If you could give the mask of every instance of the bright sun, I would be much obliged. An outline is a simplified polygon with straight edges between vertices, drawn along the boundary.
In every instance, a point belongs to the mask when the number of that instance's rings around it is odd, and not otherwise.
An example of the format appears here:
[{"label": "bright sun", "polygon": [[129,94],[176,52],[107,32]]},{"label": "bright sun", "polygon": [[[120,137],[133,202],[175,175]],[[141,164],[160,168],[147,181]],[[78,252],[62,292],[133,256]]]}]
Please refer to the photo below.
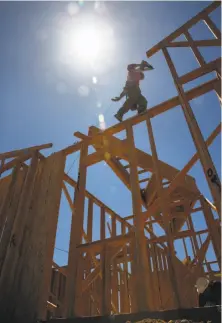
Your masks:
[{"label": "bright sun", "polygon": [[104,21],[86,20],[79,21],[72,26],[68,26],[63,30],[60,45],[60,52],[62,60],[66,63],[75,64],[75,66],[84,66],[89,65],[94,66],[98,66],[104,63],[108,66],[108,62],[114,54],[114,49],[115,45],[113,32],[111,27]]},{"label": "bright sun", "polygon": [[102,55],[102,52],[105,46],[105,41],[103,33],[99,30],[94,27],[88,26],[90,27],[85,27],[81,29],[75,33],[72,46],[74,51],[78,57],[80,59],[84,61],[94,61],[94,60],[99,58],[100,55]]}]

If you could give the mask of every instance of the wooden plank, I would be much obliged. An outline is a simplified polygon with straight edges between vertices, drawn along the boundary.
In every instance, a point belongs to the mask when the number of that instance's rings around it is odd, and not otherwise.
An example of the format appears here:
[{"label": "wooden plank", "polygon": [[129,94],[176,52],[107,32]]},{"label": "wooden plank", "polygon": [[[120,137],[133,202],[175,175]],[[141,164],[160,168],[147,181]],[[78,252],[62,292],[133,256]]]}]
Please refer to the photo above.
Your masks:
[{"label": "wooden plank", "polygon": [[213,71],[215,71],[218,65],[219,64],[221,63],[221,59],[219,58],[215,60],[206,64],[205,65],[198,68],[184,75],[179,77],[179,80],[181,84],[185,84],[192,81]]},{"label": "wooden plank", "polygon": [[123,245],[131,240],[132,236],[133,236],[132,232],[130,232],[123,236],[119,236],[121,235],[111,238],[107,238],[103,240],[94,241],[90,243],[88,243],[77,245],[77,248],[81,250],[81,252],[88,252],[90,248],[94,252],[100,253],[103,246],[105,244],[109,245],[111,247],[118,247],[119,245]]},{"label": "wooden plank", "polygon": [[116,258],[113,258],[111,264],[112,262],[112,275],[111,279],[112,297],[112,302],[114,305],[116,309],[116,312],[119,313],[118,295],[118,278],[117,267],[117,263]]},{"label": "wooden plank", "polygon": [[70,208],[72,211],[73,213],[75,209],[74,210],[74,206],[72,200],[70,196],[67,188],[65,184],[64,185],[64,181],[62,184],[62,188],[65,195],[69,204]]},{"label": "wooden plank", "polygon": [[[13,171],[13,174],[8,175],[10,176],[5,177],[0,180],[0,238],[1,236],[3,227],[4,227],[7,214],[6,210],[4,211],[3,212],[3,208],[7,207],[5,205],[7,197],[9,193],[10,187],[11,181],[12,183],[13,178],[15,178],[15,168]],[[21,190],[19,185],[19,187],[19,193]],[[0,239],[1,241],[1,237]]]},{"label": "wooden plank", "polygon": [[112,232],[112,237],[116,237],[116,228],[117,222],[115,217],[112,217],[111,221],[112,225],[112,229],[111,234]]},{"label": "wooden plank", "polygon": [[[109,146],[107,147],[107,151],[111,153],[112,156],[118,156],[125,160],[129,161],[129,154],[127,151],[126,141],[122,141],[119,139],[112,136],[107,136],[107,139],[109,143]],[[138,166],[142,168],[152,172],[152,157],[148,154],[141,150],[136,148],[135,152],[137,156]],[[159,167],[160,167],[164,177],[170,180],[175,177],[175,176],[179,171],[179,170],[175,168],[160,160],[158,161]],[[94,131],[95,134],[99,133],[99,129],[95,127],[91,127],[95,132]],[[190,180],[193,184],[193,179],[190,175],[188,180]],[[129,187],[130,186],[128,182],[127,187]]]},{"label": "wooden plank", "polygon": [[[168,195],[175,189],[178,184],[186,175],[186,174],[193,166],[198,160],[198,154],[196,153],[184,167],[177,175],[173,180],[167,190],[166,193]],[[216,137],[221,131],[221,123],[220,123],[206,140],[206,144],[207,146],[211,145],[211,144]],[[150,214],[156,211],[158,206],[159,206],[160,198],[157,198],[156,200],[149,209],[149,212],[147,212],[143,214],[147,217],[149,217],[149,213]]]},{"label": "wooden plank", "polygon": [[[45,166],[42,166],[48,168],[48,174],[44,175],[48,178],[48,186],[45,197],[45,204],[44,211],[41,218],[37,215],[39,226],[42,229],[37,232],[35,237],[34,244],[36,239],[36,250],[42,248],[41,241],[41,237],[46,236],[45,245],[44,269],[43,274],[41,278],[41,283],[43,287],[42,293],[39,297],[39,301],[42,305],[42,309],[48,300],[49,284],[51,277],[51,268],[53,259],[56,236],[59,211],[61,195],[62,186],[63,182],[63,176],[65,165],[65,156],[62,152],[58,152],[48,157],[44,162]],[[38,206],[37,213],[42,209]],[[45,222],[45,226],[43,225]]]},{"label": "wooden plank", "polygon": [[192,18],[175,31],[168,36],[163,40],[146,52],[147,57],[149,58],[152,56],[167,45],[173,40],[181,35],[184,31],[189,29],[199,21],[202,19],[203,19],[217,8],[220,6],[220,1],[214,1],[214,2],[204,9],[194,17]]},{"label": "wooden plank", "polygon": [[7,163],[6,162],[2,168],[1,166],[1,174],[8,170],[9,170],[17,165],[20,165],[20,169],[22,165],[21,164],[25,161],[31,158],[32,157],[32,153],[29,153],[23,156],[19,157],[18,157]]},{"label": "wooden plank", "polygon": [[86,176],[86,169],[85,160],[87,156],[88,146],[83,144],[80,154],[79,175],[79,184],[75,196],[75,211],[72,216],[71,233],[70,240],[69,253],[67,273],[66,296],[66,316],[70,317],[74,315],[75,311],[75,288],[77,276],[77,272],[78,258],[79,255],[76,246],[80,244],[81,242],[83,231],[84,207],[85,194]]},{"label": "wooden plank", "polygon": [[[201,45],[200,41],[194,41],[189,31],[184,31],[184,34],[188,42],[189,43],[192,50],[200,66],[204,66],[206,62],[205,62],[204,58],[201,54],[197,47],[199,46],[203,46],[203,42]],[[215,46],[215,40],[213,40],[213,42],[210,40],[205,41],[205,43],[209,45],[207,46]],[[219,46],[221,45],[217,43],[221,41],[218,41],[216,40],[217,45]]]},{"label": "wooden plank", "polygon": [[[21,266],[24,255],[23,244],[23,240],[27,231],[26,228],[26,224],[31,197],[32,197],[34,182],[36,174],[38,160],[35,154],[31,162],[31,165],[26,178],[23,191],[22,189],[21,196],[17,196],[19,203],[17,207],[17,211],[14,215],[13,227],[10,232],[10,241],[7,246],[7,250],[5,254],[4,259],[1,265],[1,269],[0,284],[2,293],[0,295],[1,302],[0,307],[1,316],[4,322],[17,321],[27,322],[27,318],[32,318],[32,322],[35,312],[35,310],[32,303],[30,302],[25,305],[29,305],[28,313],[24,312],[24,302],[25,300],[24,293],[28,286],[24,286],[24,282],[21,276],[20,285],[20,291],[23,293],[19,295],[17,285],[18,287],[18,276],[21,275]],[[17,297],[16,306],[12,305]]]},{"label": "wooden plank", "polygon": [[[174,80],[175,85],[177,89],[181,104],[183,112],[197,151],[202,165],[207,182],[216,206],[220,218],[221,214],[221,207],[220,192],[221,184],[215,167],[211,157],[208,150],[202,134],[199,127],[189,103],[187,99],[182,86],[179,82],[179,79],[175,68],[171,58],[166,48],[163,48],[163,52]],[[212,182],[209,173],[210,170],[213,177],[214,175],[219,185],[219,189],[216,184]]]},{"label": "wooden plank", "polygon": [[111,279],[110,260],[110,250],[108,246],[104,246],[103,254],[104,256],[102,260],[102,282],[103,280],[102,287],[102,315],[110,315],[111,313]]},{"label": "wooden plank", "polygon": [[221,234],[220,227],[216,221],[214,219],[211,209],[209,205],[203,197],[201,197],[200,200],[201,205],[202,205],[206,223],[209,231],[210,236],[217,260],[217,262],[220,269],[221,267]]},{"label": "wooden plank", "polygon": [[[220,40],[218,39],[211,39],[207,40],[194,40],[192,41],[192,45],[196,47],[205,47],[216,46],[220,46]],[[180,41],[176,42],[172,42],[166,45],[168,46],[165,47],[191,47],[191,43],[188,41]],[[187,31],[185,31],[182,33],[186,35]]]},{"label": "wooden plank", "polygon": [[[6,256],[7,251],[10,241],[12,231],[20,199],[23,189],[23,184],[25,180],[26,176],[26,171],[19,171],[19,167],[15,167],[14,171],[8,178],[8,182],[6,188],[8,188],[4,195],[5,195],[1,209],[0,217],[1,221],[1,225],[0,248],[0,274],[3,267]],[[2,179],[0,183],[4,183],[4,179]]]},{"label": "wooden plank", "polygon": [[[220,83],[219,82],[216,78],[212,80],[204,83],[190,90],[185,92],[188,101],[190,101],[215,89],[215,86]],[[180,105],[179,97],[174,97],[169,100],[149,109],[147,113],[150,117],[154,117],[173,108],[181,106]],[[138,118],[137,120],[133,120],[133,124],[136,124],[145,120],[145,119],[144,115],[143,115],[139,117],[135,117],[133,118]]]},{"label": "wooden plank", "polygon": [[97,278],[100,275],[101,271],[101,267],[99,263],[98,264],[94,270],[90,273],[89,274],[83,282],[82,287],[82,293],[84,293],[89,287],[89,285],[93,283]]},{"label": "wooden plank", "polygon": [[88,241],[91,242],[92,240],[92,236],[93,220],[93,200],[90,198],[89,197],[88,204],[88,209],[87,226],[87,233]]},{"label": "wooden plank", "polygon": [[218,40],[221,40],[221,33],[220,31],[215,24],[211,19],[209,16],[206,16],[204,19],[205,24],[206,24],[211,31]]},{"label": "wooden plank", "polygon": [[[113,126],[105,130],[101,133],[93,137],[96,142],[96,138],[103,136],[106,134],[112,135],[124,130],[125,130],[127,125],[135,125],[147,119],[147,113],[151,118],[156,116],[173,108],[180,106],[180,101],[178,95],[172,98],[157,105],[153,107],[148,110],[143,114],[135,116]],[[211,91],[215,89],[215,87],[219,82],[217,78],[212,80],[198,86],[186,92],[186,96],[189,101],[199,96]],[[63,151],[68,154],[78,150],[81,148],[82,143],[81,141],[76,149],[75,146],[71,146]],[[91,138],[86,141],[91,144],[94,142]]]},{"label": "wooden plank", "polygon": [[[123,312],[125,313],[129,313],[130,311],[129,301],[129,297],[128,292],[129,294],[128,287],[128,274],[127,257],[127,247],[124,247],[123,250],[123,273],[122,277],[123,283]],[[126,234],[126,227],[123,222],[121,225],[121,234],[124,235]]]},{"label": "wooden plank", "polygon": [[1,179],[2,169],[3,168],[5,163],[5,159],[4,158],[0,160],[0,177]]},{"label": "wooden plank", "polygon": [[141,212],[141,198],[140,189],[137,170],[138,162],[133,136],[133,130],[131,126],[128,126],[126,130],[127,134],[127,141],[129,158],[130,170],[130,177],[132,197],[133,211],[134,216],[135,236],[135,246],[133,252],[135,270],[134,283],[134,296],[136,299],[137,310],[142,311],[148,309],[151,296],[152,295],[148,295],[149,287],[149,283],[147,273],[149,269],[146,248],[146,239],[144,233],[144,223],[143,218]]},{"label": "wooden plank", "polygon": [[[120,222],[125,221],[122,218],[111,209],[107,206],[101,201],[92,194],[86,190],[85,192],[85,196],[92,199],[94,203],[100,207],[104,207],[107,213],[108,213],[112,216],[116,216],[117,218]],[[68,183],[75,188],[77,187],[77,182],[70,177],[66,174],[64,174],[64,180]],[[126,222],[126,223],[128,226],[129,227],[131,225]]]},{"label": "wooden plank", "polygon": [[34,151],[50,148],[52,147],[52,143],[50,143],[48,144],[40,145],[22,149],[9,152],[3,153],[0,154],[0,159],[6,159],[20,156],[26,154],[24,155],[32,153]]},{"label": "wooden plank", "polygon": [[173,257],[174,253],[174,248],[173,241],[169,225],[168,216],[166,216],[170,213],[168,207],[169,203],[168,199],[164,196],[163,192],[162,181],[162,175],[160,170],[158,166],[158,158],[154,137],[150,118],[148,117],[146,121],[149,138],[152,155],[153,161],[153,167],[156,179],[156,184],[158,195],[160,199],[161,203],[161,209],[163,216],[164,227],[166,234],[167,238],[168,254],[169,264],[169,268],[170,282],[172,286],[174,301],[176,307],[180,307],[180,295],[179,295],[177,283],[176,278],[175,265]]},{"label": "wooden plank", "polygon": [[105,232],[105,209],[103,208],[101,208],[100,217],[100,240],[105,240],[106,237]]}]

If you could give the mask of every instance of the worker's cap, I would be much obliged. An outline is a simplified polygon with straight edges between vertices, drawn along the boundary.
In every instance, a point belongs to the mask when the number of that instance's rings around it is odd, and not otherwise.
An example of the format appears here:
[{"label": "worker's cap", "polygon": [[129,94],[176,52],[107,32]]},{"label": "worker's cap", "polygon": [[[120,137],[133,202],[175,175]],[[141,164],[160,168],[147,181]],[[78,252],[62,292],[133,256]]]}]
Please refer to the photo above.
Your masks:
[{"label": "worker's cap", "polygon": [[209,280],[208,279],[204,277],[201,277],[197,279],[195,287],[197,288],[197,292],[199,293],[203,293],[208,286],[209,282]]}]

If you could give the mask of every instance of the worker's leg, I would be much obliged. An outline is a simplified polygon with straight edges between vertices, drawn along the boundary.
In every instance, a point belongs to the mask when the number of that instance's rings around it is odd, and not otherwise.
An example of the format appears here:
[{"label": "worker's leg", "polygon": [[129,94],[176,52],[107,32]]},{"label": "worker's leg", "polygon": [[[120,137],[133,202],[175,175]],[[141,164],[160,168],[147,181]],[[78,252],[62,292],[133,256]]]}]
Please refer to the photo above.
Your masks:
[{"label": "worker's leg", "polygon": [[127,87],[127,99],[123,105],[119,110],[115,116],[119,121],[123,121],[122,120],[123,115],[129,111],[130,110],[135,110],[137,107],[137,103],[139,98],[141,94],[140,88],[137,86]]},{"label": "worker's leg", "polygon": [[122,121],[123,115],[128,112],[131,108],[135,101],[132,97],[128,97],[128,98],[123,105],[118,111],[116,115],[114,116],[120,121]]},{"label": "worker's leg", "polygon": [[147,101],[145,97],[141,94],[137,102],[138,106],[138,114],[145,112],[147,108]]}]

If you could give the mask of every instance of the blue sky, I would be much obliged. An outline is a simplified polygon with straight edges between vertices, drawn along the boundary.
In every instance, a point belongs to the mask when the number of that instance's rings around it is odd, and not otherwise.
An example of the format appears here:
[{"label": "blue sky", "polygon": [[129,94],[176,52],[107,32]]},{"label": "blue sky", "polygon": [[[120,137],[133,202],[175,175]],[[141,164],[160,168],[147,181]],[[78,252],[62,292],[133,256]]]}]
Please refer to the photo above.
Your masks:
[{"label": "blue sky", "polygon": [[[113,125],[116,121],[113,116],[122,103],[112,103],[109,99],[119,94],[125,81],[127,64],[139,62],[146,57],[146,51],[208,5],[210,2],[137,2],[106,2],[98,7],[94,2],[73,3],[75,10],[70,10],[70,2],[0,2],[0,37],[1,41],[0,62],[0,135],[1,139],[0,152],[51,142],[54,147],[47,154],[71,144],[76,140],[73,136],[74,131],[80,131],[87,134],[89,125],[99,126],[98,115],[104,114],[106,127]],[[195,148],[193,144],[180,108],[176,108],[152,120],[159,158],[178,168],[182,168],[195,152]],[[92,67],[75,58],[68,58],[64,44],[65,27],[72,25],[76,27],[82,18],[97,24],[102,23],[110,28],[106,41],[109,45],[105,56]],[[103,162],[88,169],[87,188],[121,216],[132,215],[130,192]],[[177,94],[171,76],[162,54],[158,53],[150,59],[150,63],[155,67],[154,71],[148,72],[141,88],[148,101],[149,108]],[[212,92],[192,101],[191,105],[205,138],[210,134],[220,121],[220,109],[216,95]],[[62,196],[61,210],[56,244],[58,248],[68,250],[69,232],[71,216],[68,205]],[[185,74],[198,65],[189,49],[171,49],[170,51],[179,75]],[[145,127],[142,123],[134,129],[136,146],[144,151],[151,152]],[[198,186],[207,197],[212,200],[199,163],[190,172],[196,178]],[[189,30],[194,39],[203,39],[211,36],[206,26],[202,23]],[[220,175],[220,138],[216,138],[210,149],[211,154]],[[201,48],[201,52],[207,61],[220,56],[220,49]],[[55,260],[62,265],[67,262],[67,253],[55,250]],[[95,206],[95,217],[94,238],[98,239],[99,229],[98,210]],[[210,17],[220,27],[220,12],[218,8]],[[78,159],[70,171],[70,175],[77,179]],[[67,170],[72,166],[74,160],[78,157],[78,153],[69,157],[67,161]],[[195,225],[198,230],[203,227],[203,222],[195,218]],[[92,77],[97,77],[97,85],[92,82]],[[208,76],[203,79],[208,80],[213,76]],[[190,88],[190,84],[185,86],[186,90]],[[192,85],[201,84],[194,81]]]}]

